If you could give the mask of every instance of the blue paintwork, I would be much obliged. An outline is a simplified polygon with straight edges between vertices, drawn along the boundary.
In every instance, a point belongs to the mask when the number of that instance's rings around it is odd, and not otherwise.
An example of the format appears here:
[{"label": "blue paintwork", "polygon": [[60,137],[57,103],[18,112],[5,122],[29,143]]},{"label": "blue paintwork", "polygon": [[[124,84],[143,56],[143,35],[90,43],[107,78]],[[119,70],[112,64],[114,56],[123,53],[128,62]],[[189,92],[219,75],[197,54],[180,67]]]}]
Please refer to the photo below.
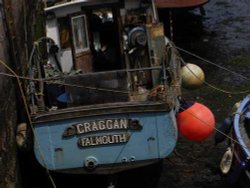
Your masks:
[{"label": "blue paintwork", "polygon": [[240,144],[242,146],[241,148],[243,151],[246,157],[250,157],[250,151],[246,145],[244,141],[240,132],[240,127],[239,129],[240,123],[239,125],[240,119],[240,117],[243,112],[245,112],[247,107],[250,103],[250,96],[246,96],[248,97],[245,97],[243,101],[241,102],[240,106],[237,110],[237,112],[234,119],[234,130],[237,140]]},{"label": "blue paintwork", "polygon": [[[168,156],[172,152],[176,145],[177,137],[177,129],[174,110],[170,112],[157,112],[117,114],[94,116],[56,121],[43,123],[35,124],[35,135],[37,142],[34,147],[36,157],[41,164],[51,170],[57,170],[83,167],[85,160],[89,157],[94,157],[98,160],[98,165],[120,163],[125,159],[130,160],[140,161],[152,159],[162,159]],[[105,119],[112,119],[115,118],[122,118],[137,119],[143,127],[142,130],[138,131],[132,130],[112,131],[112,133],[119,133],[127,131],[131,137],[127,143],[111,145],[79,148],[76,141],[83,135],[79,135],[64,139],[62,137],[64,130],[71,125],[82,122],[87,121]],[[89,133],[86,135],[104,135],[111,132],[107,132]]]},{"label": "blue paintwork", "polygon": [[242,115],[246,115],[247,111],[249,110],[248,107],[250,103],[250,96],[248,96],[244,98],[244,99],[240,104],[239,108],[237,110],[234,120],[233,132],[239,145],[234,146],[239,147],[241,151],[238,154],[238,149],[234,150],[234,160],[233,165],[226,179],[229,183],[234,184],[240,181],[241,187],[249,187],[250,178],[249,173],[249,163],[250,151],[245,142],[240,131],[240,126],[242,126],[241,120],[240,120]]}]

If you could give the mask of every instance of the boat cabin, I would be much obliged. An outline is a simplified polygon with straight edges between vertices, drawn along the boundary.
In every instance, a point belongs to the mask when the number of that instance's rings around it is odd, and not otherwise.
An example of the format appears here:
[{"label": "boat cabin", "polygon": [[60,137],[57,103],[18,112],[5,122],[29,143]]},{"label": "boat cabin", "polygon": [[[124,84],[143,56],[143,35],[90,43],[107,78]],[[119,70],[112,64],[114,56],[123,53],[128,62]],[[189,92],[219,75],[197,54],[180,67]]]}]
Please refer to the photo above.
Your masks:
[{"label": "boat cabin", "polygon": [[[47,1],[47,7],[45,8],[46,22],[46,32],[48,55],[48,62],[42,66],[41,74],[46,80],[53,79],[45,84],[46,95],[45,100],[45,106],[50,108],[54,106],[58,107],[100,104],[114,102],[148,101],[150,90],[156,86],[169,86],[179,82],[179,77],[170,78],[170,72],[161,71],[164,62],[164,66],[170,66],[167,63],[166,39],[164,33],[163,25],[158,21],[157,12],[153,1],[149,0],[141,1],[130,0],[126,1],[110,0],[101,1],[91,0],[76,0],[72,1]],[[58,81],[54,79],[61,77]],[[173,71],[178,71],[178,67]]]}]

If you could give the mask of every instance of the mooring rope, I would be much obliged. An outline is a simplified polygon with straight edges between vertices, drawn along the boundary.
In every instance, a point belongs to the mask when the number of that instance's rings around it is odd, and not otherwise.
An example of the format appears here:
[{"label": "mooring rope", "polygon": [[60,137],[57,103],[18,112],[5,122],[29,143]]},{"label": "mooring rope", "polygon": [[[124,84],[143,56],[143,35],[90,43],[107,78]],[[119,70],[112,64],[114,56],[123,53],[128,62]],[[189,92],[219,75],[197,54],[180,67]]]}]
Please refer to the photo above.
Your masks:
[{"label": "mooring rope", "polygon": [[[208,123],[202,119],[196,116],[195,114],[188,111],[186,111],[187,113],[195,118],[200,121],[207,126],[214,129],[215,131],[221,134],[232,141],[233,142],[241,146],[241,147],[249,150],[249,148],[245,146],[241,145],[241,143],[228,135],[221,131],[217,128],[215,127],[217,126],[213,126]],[[179,107],[183,110],[187,110],[185,108],[181,107]],[[214,123],[217,125],[218,125],[218,123]]]},{"label": "mooring rope", "polygon": [[245,94],[250,92],[250,88],[249,90],[234,92],[219,88],[211,84],[204,80],[202,80],[187,66],[186,65],[188,64],[181,58],[181,61],[184,66],[191,72],[194,77],[208,86],[218,91],[228,94],[234,95]]},{"label": "mooring rope", "polygon": [[198,59],[202,60],[202,61],[217,67],[226,71],[240,77],[245,80],[249,82],[250,82],[250,79],[242,75],[227,68],[217,64],[213,62],[201,57],[201,56],[198,55],[188,51],[184,49],[174,45],[173,43],[172,46],[180,51],[185,52],[185,53],[197,58]]},{"label": "mooring rope", "polygon": [[56,187],[55,183],[50,173],[46,163],[45,160],[43,153],[41,151],[41,147],[37,139],[34,127],[33,125],[31,116],[29,112],[29,109],[24,92],[22,86],[22,84],[20,80],[18,75],[16,74],[14,70],[13,70],[5,63],[1,60],[0,59],[0,64],[2,64],[7,70],[11,72],[14,77],[16,78],[21,95],[24,105],[25,109],[28,119],[32,132],[34,136],[35,141],[37,145],[38,149],[40,153],[41,158],[45,166],[46,171],[53,186],[53,188],[57,188]]},{"label": "mooring rope", "polygon": [[[15,77],[17,80],[18,84],[21,94],[25,107],[25,108],[28,118],[33,134],[35,135],[35,132],[32,121],[31,116],[29,113],[28,105],[26,100],[24,92],[22,88],[22,85],[20,80],[20,76],[19,76],[6,64],[1,60],[0,59],[0,63],[6,67],[12,74],[11,77]],[[242,146],[240,147],[246,147],[244,146],[243,146],[236,140],[224,133],[215,127],[213,127],[215,130],[232,141],[238,144]],[[189,113],[200,121],[207,125],[211,127],[208,123],[194,115],[193,113],[187,112]],[[36,139],[36,142],[40,148],[40,145]],[[50,174],[48,168],[46,168],[48,173]],[[181,109],[185,110],[184,108],[180,107]],[[9,74],[5,74],[5,75],[10,76]],[[41,160],[45,160],[44,157],[42,157],[43,159]],[[52,178],[51,175],[50,178]],[[54,182],[53,185],[54,187]],[[45,164],[46,166],[46,163]]]},{"label": "mooring rope", "polygon": [[[8,65],[1,60],[0,59],[0,63],[8,69],[11,73],[11,74],[1,72],[0,75],[16,78],[19,88],[23,102],[24,102],[25,110],[27,114],[29,123],[33,132],[35,140],[37,144],[38,148],[40,148],[40,145],[35,135],[35,132],[32,121],[25,95],[22,86],[20,79],[28,80],[32,81],[45,82],[52,83],[69,86],[76,87],[82,87],[91,89],[95,89],[99,90],[100,88],[94,87],[88,87],[82,86],[75,84],[67,84],[62,82],[54,81],[53,80],[59,79],[61,78],[51,79],[36,79],[22,76],[18,76]],[[250,81],[250,79],[226,68],[209,61],[197,55],[182,49],[178,47],[174,46],[177,50],[183,51],[206,62],[218,67],[242,78],[248,81]],[[219,91],[229,94],[241,94],[249,92],[250,90],[238,92],[233,92],[220,89],[206,82],[203,83],[207,84],[210,88],[211,87]],[[40,153],[42,159],[44,163],[47,173],[52,184],[54,188],[56,188],[55,182],[54,181],[49,171],[43,155],[44,154]],[[242,147],[245,148],[245,146],[242,146],[239,142],[228,135],[224,133],[215,127],[213,127],[213,129],[229,139],[233,142],[236,143]],[[193,114],[190,114],[193,116],[209,126],[212,126],[205,122],[201,119],[197,117]],[[100,89],[103,90],[110,92],[118,92],[120,91],[112,90],[107,90],[102,88]],[[181,59],[182,62],[185,66],[186,64],[183,59]],[[191,70],[190,70],[194,76],[198,77]],[[41,152],[41,149],[38,150]]]}]

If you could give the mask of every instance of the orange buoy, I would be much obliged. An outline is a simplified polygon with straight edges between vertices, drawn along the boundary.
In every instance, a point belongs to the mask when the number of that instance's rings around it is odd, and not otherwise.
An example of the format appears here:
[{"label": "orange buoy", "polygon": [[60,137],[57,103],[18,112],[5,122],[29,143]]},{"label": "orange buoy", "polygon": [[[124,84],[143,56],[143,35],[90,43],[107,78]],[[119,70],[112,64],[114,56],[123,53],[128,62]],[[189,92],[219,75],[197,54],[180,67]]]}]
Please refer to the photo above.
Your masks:
[{"label": "orange buoy", "polygon": [[203,105],[199,103],[195,102],[194,104],[185,110],[177,114],[177,121],[179,132],[187,139],[191,141],[195,141],[199,142],[204,140],[206,139],[213,133],[215,125],[215,119],[213,114],[210,109]]}]

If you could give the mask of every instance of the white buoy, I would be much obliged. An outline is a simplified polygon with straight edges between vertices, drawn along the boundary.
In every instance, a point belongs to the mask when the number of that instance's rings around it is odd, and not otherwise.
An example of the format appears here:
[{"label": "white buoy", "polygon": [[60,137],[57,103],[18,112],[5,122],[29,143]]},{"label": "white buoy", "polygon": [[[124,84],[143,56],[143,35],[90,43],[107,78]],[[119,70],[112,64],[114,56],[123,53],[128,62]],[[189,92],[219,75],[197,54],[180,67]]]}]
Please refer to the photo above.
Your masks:
[{"label": "white buoy", "polygon": [[26,143],[27,143],[27,130],[28,128],[26,123],[21,123],[17,126],[16,141],[17,145],[20,149],[24,148]]},{"label": "white buoy", "polygon": [[188,63],[187,64],[183,66],[181,70],[182,80],[182,85],[184,88],[191,89],[195,89],[201,86],[203,83],[205,79],[205,75],[202,69],[198,66],[194,64]]},{"label": "white buoy", "polygon": [[230,170],[232,165],[233,157],[233,152],[231,148],[229,148],[231,147],[227,148],[227,150],[224,154],[220,163],[220,169],[222,173],[223,174],[225,175],[226,173],[227,175]]}]

